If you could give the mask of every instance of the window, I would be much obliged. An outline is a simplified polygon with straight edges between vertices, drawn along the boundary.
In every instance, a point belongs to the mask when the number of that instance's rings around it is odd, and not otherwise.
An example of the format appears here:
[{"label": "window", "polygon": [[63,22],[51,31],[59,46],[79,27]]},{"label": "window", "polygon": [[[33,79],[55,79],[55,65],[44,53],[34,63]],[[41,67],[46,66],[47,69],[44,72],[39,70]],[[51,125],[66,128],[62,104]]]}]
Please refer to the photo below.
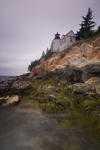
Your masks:
[{"label": "window", "polygon": [[70,37],[70,42],[73,42],[73,37]]}]

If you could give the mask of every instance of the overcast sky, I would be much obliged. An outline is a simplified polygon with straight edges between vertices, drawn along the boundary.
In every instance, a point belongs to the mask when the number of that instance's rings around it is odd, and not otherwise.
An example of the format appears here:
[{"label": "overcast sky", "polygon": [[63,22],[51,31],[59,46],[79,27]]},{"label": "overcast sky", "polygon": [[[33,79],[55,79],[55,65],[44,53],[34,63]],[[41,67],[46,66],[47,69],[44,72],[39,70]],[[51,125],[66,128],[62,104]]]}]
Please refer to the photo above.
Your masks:
[{"label": "overcast sky", "polygon": [[47,46],[49,48],[55,33],[58,32],[61,34],[65,34],[71,29],[75,32],[79,29],[79,25],[81,22],[81,16],[86,14],[88,7],[91,7],[94,13],[95,19],[97,23],[97,25],[100,25],[100,0],[0,0],[0,75],[18,75],[27,72],[28,65],[29,65],[31,61],[36,59],[40,57],[43,50],[46,50]]}]

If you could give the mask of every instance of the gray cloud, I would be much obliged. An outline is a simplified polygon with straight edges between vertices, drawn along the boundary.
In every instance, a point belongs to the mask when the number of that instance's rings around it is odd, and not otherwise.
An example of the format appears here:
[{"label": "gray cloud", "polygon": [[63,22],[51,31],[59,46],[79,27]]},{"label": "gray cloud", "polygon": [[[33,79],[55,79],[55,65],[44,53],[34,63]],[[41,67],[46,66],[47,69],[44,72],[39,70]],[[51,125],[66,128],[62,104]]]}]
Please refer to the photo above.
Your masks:
[{"label": "gray cloud", "polygon": [[95,20],[99,26],[100,22],[99,13],[100,0],[46,0],[0,0],[0,74],[12,75],[21,74],[27,71],[27,67],[28,65],[31,61],[40,57],[43,50],[46,50],[47,47],[50,47],[51,40],[52,40],[54,35],[57,31],[62,34],[68,33],[67,32],[71,29],[72,29],[76,32],[77,31],[79,27],[79,23],[81,22],[81,16],[86,14],[88,7],[90,7],[94,10]]}]

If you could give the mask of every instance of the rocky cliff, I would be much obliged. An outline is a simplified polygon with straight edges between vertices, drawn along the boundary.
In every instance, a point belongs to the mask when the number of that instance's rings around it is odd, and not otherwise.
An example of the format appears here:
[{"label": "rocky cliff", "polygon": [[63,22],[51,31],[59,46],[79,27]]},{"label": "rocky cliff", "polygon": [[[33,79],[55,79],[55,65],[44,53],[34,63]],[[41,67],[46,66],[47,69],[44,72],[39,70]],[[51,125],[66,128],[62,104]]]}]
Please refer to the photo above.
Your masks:
[{"label": "rocky cliff", "polygon": [[40,60],[40,65],[38,65],[32,69],[32,71],[29,76],[30,77],[32,77],[36,75],[39,75],[46,72],[54,72],[57,70],[64,70],[64,72],[66,72],[67,79],[71,80],[72,77],[72,80],[77,80],[80,82],[84,82],[88,80],[92,77],[98,77],[93,79],[96,79],[100,77],[100,36],[99,36],[96,38],[91,39],[84,41],[79,41],[77,42],[72,46],[60,52],[56,53],[54,53],[52,57],[48,58],[47,60],[43,59]]}]

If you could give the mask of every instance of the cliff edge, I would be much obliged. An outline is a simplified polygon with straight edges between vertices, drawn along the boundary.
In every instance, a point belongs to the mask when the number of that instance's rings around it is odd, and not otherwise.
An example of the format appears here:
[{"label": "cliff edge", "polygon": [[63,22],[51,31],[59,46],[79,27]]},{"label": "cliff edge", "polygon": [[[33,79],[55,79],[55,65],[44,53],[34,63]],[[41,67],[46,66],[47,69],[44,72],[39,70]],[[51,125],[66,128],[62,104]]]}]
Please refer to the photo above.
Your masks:
[{"label": "cliff edge", "polygon": [[[49,58],[45,60],[44,58],[40,59],[40,64],[33,68],[29,75],[29,78],[39,75],[49,72],[54,72],[58,70],[64,70],[62,71],[66,72],[66,76],[68,80],[72,80],[70,79],[73,78],[73,82],[76,77],[76,81],[83,82],[85,82],[91,78],[95,80],[96,79],[100,78],[100,36],[97,37],[83,41],[79,41],[74,44],[68,48],[60,52],[55,53]],[[76,72],[78,73],[75,73]]]}]

